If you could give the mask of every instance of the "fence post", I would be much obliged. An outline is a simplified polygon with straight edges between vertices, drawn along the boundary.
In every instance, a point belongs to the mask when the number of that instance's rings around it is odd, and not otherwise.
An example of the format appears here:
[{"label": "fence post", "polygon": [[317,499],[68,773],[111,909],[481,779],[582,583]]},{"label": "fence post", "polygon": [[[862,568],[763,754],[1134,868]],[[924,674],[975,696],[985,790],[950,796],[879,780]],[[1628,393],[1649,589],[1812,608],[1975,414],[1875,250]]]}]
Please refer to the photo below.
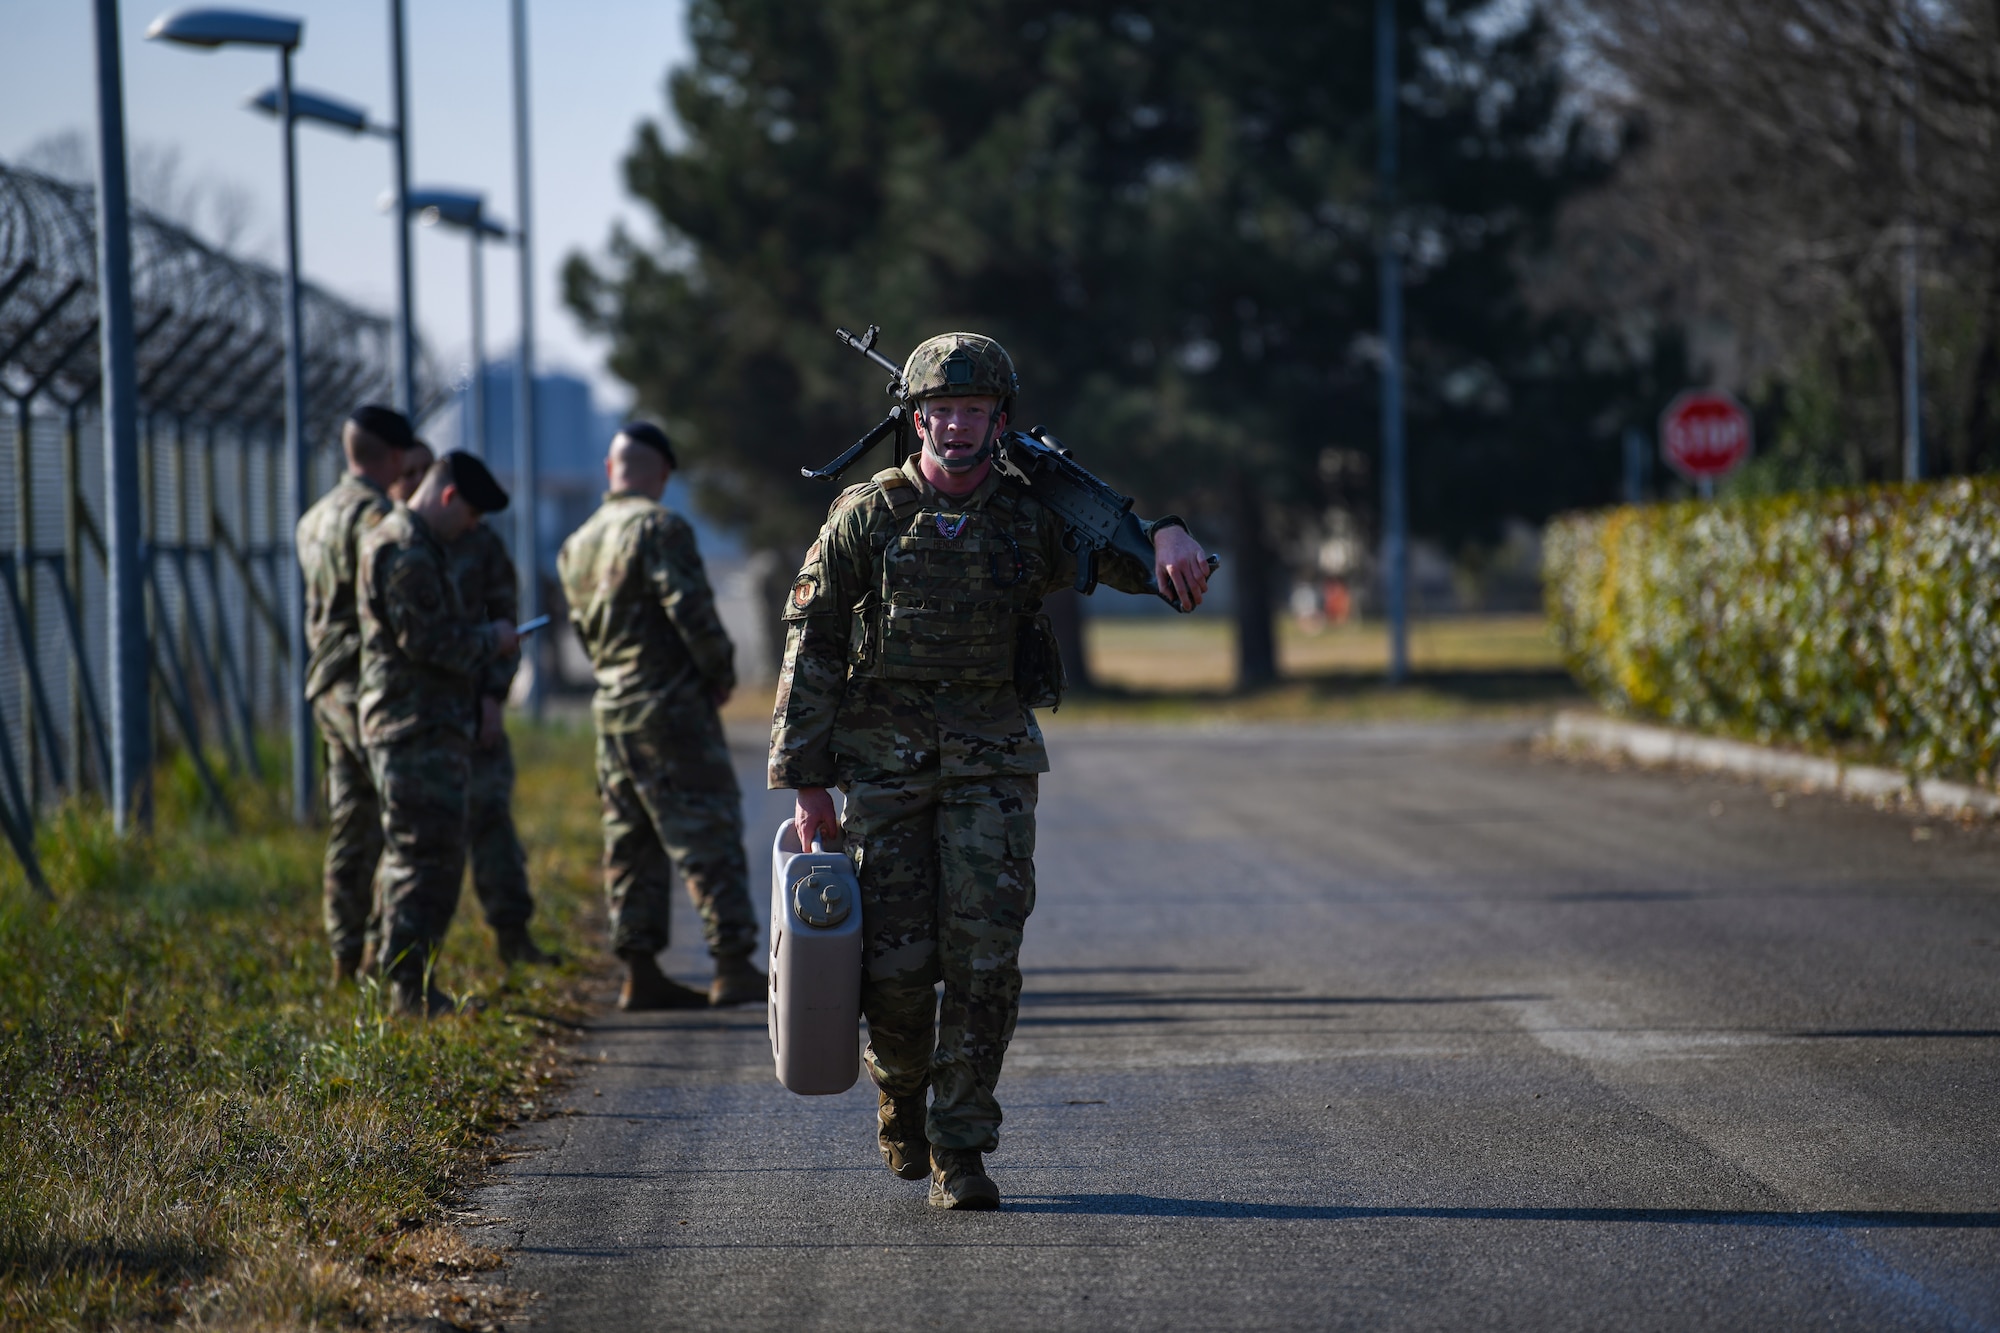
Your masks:
[{"label": "fence post", "polygon": [[[15,518],[14,569],[16,593],[24,614],[23,633],[18,649],[25,659],[37,654],[34,586],[32,439],[31,398],[16,399],[15,454],[14,458]],[[32,821],[41,804],[39,738],[33,706],[24,706],[22,713],[22,767],[24,778],[25,819]]]},{"label": "fence post", "polygon": [[[88,624],[84,603],[84,578],[78,509],[82,505],[81,480],[80,403],[67,404],[62,445],[62,491],[64,496],[63,581],[72,606],[79,620]],[[86,788],[86,751],[83,682],[80,676],[91,668],[80,656],[72,662],[68,693],[70,730],[69,765],[74,791],[81,795]],[[108,775],[97,774],[101,786]]]}]

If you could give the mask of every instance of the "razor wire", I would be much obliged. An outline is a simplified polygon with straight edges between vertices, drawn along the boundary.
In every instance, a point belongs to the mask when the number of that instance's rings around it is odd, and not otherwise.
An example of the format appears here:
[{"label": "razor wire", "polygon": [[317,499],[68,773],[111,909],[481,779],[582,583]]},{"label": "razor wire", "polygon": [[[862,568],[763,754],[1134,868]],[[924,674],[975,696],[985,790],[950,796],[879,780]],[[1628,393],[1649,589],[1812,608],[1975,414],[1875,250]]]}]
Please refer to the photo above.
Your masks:
[{"label": "razor wire", "polygon": [[[283,530],[284,400],[283,275],[268,266],[223,252],[166,219],[135,207],[131,220],[145,577],[155,725],[186,759],[214,807],[226,817],[223,773],[274,780],[281,769],[260,747],[285,714],[284,563],[293,559],[292,533]],[[0,491],[0,825],[37,880],[29,838],[38,812],[54,800],[103,789],[109,778],[107,642],[95,202],[93,189],[0,163],[0,394],[12,420],[0,425],[9,471]],[[338,475],[338,426],[355,403],[391,397],[392,323],[306,283],[301,288],[309,492],[318,493]],[[426,361],[419,365],[425,400],[440,398],[439,378]]]}]

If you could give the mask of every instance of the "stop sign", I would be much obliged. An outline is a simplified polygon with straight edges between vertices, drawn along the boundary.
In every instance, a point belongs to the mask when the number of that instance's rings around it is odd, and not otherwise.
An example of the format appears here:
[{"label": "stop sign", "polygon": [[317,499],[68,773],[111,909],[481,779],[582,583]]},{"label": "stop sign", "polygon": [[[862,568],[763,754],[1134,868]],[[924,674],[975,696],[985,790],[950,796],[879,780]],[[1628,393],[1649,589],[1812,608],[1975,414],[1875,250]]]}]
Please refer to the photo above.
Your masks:
[{"label": "stop sign", "polygon": [[1693,481],[1712,480],[1728,474],[1748,458],[1751,450],[1751,420],[1746,410],[1726,392],[1689,391],[1678,394],[1660,418],[1660,446],[1663,457],[1676,470]]}]

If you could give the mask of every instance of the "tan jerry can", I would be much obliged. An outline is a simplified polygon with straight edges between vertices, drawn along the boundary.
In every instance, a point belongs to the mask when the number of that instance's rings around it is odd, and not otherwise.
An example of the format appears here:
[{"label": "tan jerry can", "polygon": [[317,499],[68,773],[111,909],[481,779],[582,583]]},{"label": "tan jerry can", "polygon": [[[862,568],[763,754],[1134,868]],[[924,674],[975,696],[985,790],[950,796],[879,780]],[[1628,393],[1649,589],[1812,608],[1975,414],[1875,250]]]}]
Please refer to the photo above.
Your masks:
[{"label": "tan jerry can", "polygon": [[842,852],[826,852],[817,841],[811,853],[800,850],[793,821],[781,824],[773,842],[768,1024],[778,1080],[789,1090],[806,1096],[843,1093],[857,1082],[860,1068],[859,1026],[863,936],[858,884],[851,860]]}]

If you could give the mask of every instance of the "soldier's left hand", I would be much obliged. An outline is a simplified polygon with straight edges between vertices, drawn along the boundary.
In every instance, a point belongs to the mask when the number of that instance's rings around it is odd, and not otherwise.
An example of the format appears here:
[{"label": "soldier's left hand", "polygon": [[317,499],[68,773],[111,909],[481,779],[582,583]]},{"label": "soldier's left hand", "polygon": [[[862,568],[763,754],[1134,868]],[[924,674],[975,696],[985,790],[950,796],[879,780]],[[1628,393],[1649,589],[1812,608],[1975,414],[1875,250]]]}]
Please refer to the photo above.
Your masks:
[{"label": "soldier's left hand", "polygon": [[1182,610],[1191,610],[1202,603],[1208,584],[1209,576],[1206,551],[1183,527],[1167,527],[1157,531],[1154,536],[1155,578],[1158,587],[1173,594]]},{"label": "soldier's left hand", "polygon": [[482,696],[481,701],[481,715],[476,744],[482,749],[493,749],[498,745],[504,733],[502,701],[492,696]]}]

